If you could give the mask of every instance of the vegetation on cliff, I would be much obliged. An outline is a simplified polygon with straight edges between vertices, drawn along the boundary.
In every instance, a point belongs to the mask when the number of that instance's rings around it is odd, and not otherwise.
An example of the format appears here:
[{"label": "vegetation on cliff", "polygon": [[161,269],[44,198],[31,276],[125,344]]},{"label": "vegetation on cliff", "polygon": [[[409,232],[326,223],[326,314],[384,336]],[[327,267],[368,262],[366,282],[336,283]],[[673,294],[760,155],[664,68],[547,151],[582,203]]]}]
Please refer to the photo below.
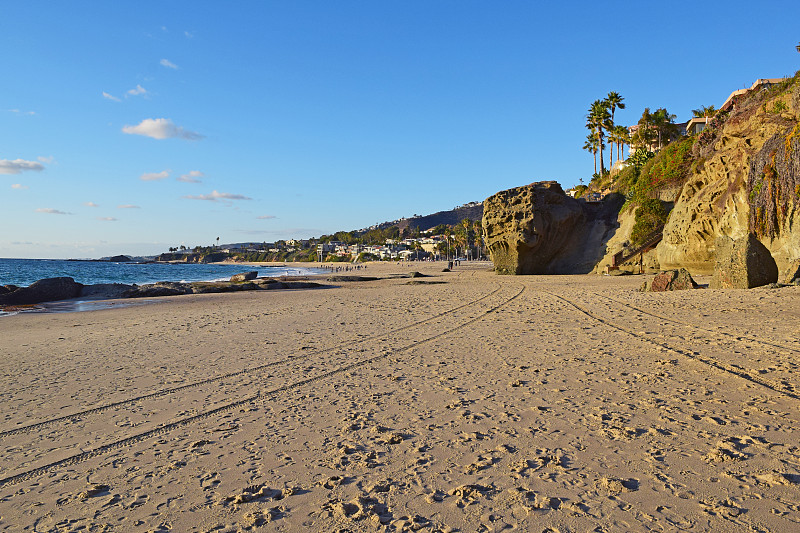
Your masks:
[{"label": "vegetation on cliff", "polygon": [[800,204],[800,122],[795,114],[788,113],[790,106],[796,109],[800,108],[800,70],[794,76],[747,101],[750,115],[760,108],[766,120],[773,122],[782,130],[767,140],[762,147],[752,158],[747,177],[747,189],[750,208],[749,227],[750,231],[760,237],[774,237],[780,234],[786,219]]},{"label": "vegetation on cliff", "polygon": [[667,212],[662,201],[654,198],[647,198],[641,200],[635,214],[635,221],[632,229],[630,238],[631,242],[634,246],[639,246],[643,244],[651,234],[663,227],[667,218]]}]

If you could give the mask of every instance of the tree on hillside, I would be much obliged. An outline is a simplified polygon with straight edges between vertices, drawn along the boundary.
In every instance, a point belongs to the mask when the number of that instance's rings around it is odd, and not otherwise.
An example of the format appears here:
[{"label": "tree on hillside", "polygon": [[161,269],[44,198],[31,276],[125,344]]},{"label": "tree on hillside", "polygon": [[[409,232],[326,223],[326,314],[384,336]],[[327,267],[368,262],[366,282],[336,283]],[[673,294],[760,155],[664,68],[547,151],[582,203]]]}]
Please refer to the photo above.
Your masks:
[{"label": "tree on hillside", "polygon": [[677,115],[671,114],[664,108],[659,108],[653,114],[653,123],[656,129],[658,136],[658,148],[660,149],[673,138],[677,135],[678,127],[674,122]]},{"label": "tree on hillside", "polygon": [[597,153],[600,148],[599,143],[594,133],[587,134],[587,139],[583,147],[583,149],[588,151],[593,154],[594,158],[594,174],[598,173],[597,172]]},{"label": "tree on hillside", "polygon": [[654,123],[653,115],[650,111],[650,108],[645,108],[638,122],[638,128],[631,140],[631,144],[634,144],[647,152],[651,152],[657,140],[657,134]]},{"label": "tree on hillside", "polygon": [[[609,134],[616,128],[615,119],[615,111],[617,108],[621,109],[625,109],[625,105],[623,102],[624,98],[618,93],[614,91],[610,91],[605,100],[611,114],[611,125],[609,128]],[[613,159],[613,143],[611,143],[611,152],[609,162],[610,167],[611,165],[611,159]]]},{"label": "tree on hillside", "polygon": [[717,110],[716,110],[715,106],[711,105],[712,106],[703,106],[699,109],[692,110],[693,117],[698,118],[709,117],[713,117]]},{"label": "tree on hillside", "polygon": [[627,127],[620,125],[614,125],[613,132],[616,140],[617,148],[617,159],[620,160],[624,159],[624,151],[623,147],[630,144],[631,141],[629,132]]},{"label": "tree on hillside", "polygon": [[587,126],[597,139],[599,146],[598,150],[600,154],[600,171],[601,177],[605,172],[604,161],[603,157],[604,139],[607,131],[611,126],[611,115],[606,101],[597,100],[591,104],[587,118]]}]

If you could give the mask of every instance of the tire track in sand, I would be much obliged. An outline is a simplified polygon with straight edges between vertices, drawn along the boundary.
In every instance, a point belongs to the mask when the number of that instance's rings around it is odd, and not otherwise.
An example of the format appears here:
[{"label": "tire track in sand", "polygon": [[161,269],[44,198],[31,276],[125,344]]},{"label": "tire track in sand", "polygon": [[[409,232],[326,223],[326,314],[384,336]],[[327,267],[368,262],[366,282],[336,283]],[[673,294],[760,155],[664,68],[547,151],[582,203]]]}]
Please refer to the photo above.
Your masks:
[{"label": "tire track in sand", "polygon": [[[547,294],[563,302],[576,309],[583,314],[609,327],[623,332],[643,341],[706,365],[722,372],[727,373],[761,386],[774,392],[800,401],[800,394],[795,393],[764,379],[745,369],[735,367],[701,355],[697,352],[676,348],[667,344],[653,339],[612,322],[595,314],[565,297],[543,290],[538,291]],[[612,299],[598,295],[602,298]]]},{"label": "tire track in sand", "polygon": [[[131,436],[108,443],[87,451],[23,472],[0,479],[0,488],[17,484],[61,468],[76,465],[94,457],[100,456],[115,450],[127,447],[146,440],[212,417],[216,415],[254,402],[272,399],[280,394],[372,363],[382,359],[408,351],[451,334],[503,308],[522,295],[526,287],[522,284],[515,294],[473,317],[451,328],[407,345],[369,358],[336,368],[318,375],[297,381],[266,391],[259,391],[255,394],[188,417],[183,418]],[[478,299],[453,309],[448,312],[474,304],[498,292],[499,288]]]},{"label": "tire track in sand", "polygon": [[498,285],[494,290],[476,299],[410,324],[374,335],[345,342],[333,347],[289,356],[283,359],[206,379],[196,381],[191,383],[105,404],[92,408],[18,427],[0,432],[0,440],[7,437],[37,430],[55,424],[66,422],[73,422],[89,416],[142,401],[154,399],[227,379],[254,373],[276,366],[341,349],[346,346],[351,346],[374,340],[380,337],[393,334],[422,325],[477,303],[495,294],[502,288]]}]

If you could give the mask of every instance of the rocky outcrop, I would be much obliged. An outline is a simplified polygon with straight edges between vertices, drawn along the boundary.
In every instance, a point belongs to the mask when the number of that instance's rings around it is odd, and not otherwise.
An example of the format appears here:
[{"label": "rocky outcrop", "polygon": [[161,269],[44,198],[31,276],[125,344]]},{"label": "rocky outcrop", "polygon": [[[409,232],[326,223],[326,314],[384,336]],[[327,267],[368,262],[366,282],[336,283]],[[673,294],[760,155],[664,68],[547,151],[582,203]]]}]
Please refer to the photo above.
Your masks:
[{"label": "rocky outcrop", "polygon": [[661,272],[651,280],[645,282],[640,290],[643,292],[660,292],[680,290],[695,289],[699,287],[692,277],[688,270],[682,268]]},{"label": "rocky outcrop", "polygon": [[780,279],[781,283],[787,284],[791,283],[795,281],[800,281],[800,259],[796,259],[790,263],[783,273]]},{"label": "rocky outcrop", "polygon": [[[662,268],[684,267],[695,273],[709,274],[713,272],[717,254],[716,237],[723,236],[738,240],[754,232],[774,257],[782,271],[791,261],[800,257],[800,166],[800,137],[798,127],[800,119],[800,83],[796,83],[783,92],[775,91],[756,93],[742,103],[728,116],[720,115],[714,119],[721,124],[703,132],[693,147],[695,160],[691,174],[683,187],[665,226],[662,242],[657,246],[657,257]],[[758,209],[766,204],[773,206],[766,214]]]},{"label": "rocky outcrop", "polygon": [[26,305],[52,301],[66,300],[80,296],[83,285],[74,281],[72,277],[57,277],[39,280],[26,287],[6,286],[14,288],[0,295],[0,305]]},{"label": "rocky outcrop", "polygon": [[603,255],[605,244],[616,226],[616,216],[622,202],[620,198],[613,198],[606,202],[591,204],[571,198],[565,194],[557,182],[547,181],[502,191],[486,199],[484,203],[483,227],[487,246],[496,272],[503,274],[554,274],[587,273],[591,271]]},{"label": "rocky outcrop", "polygon": [[742,239],[735,240],[722,236],[716,240],[716,263],[710,287],[714,289],[727,289],[734,288],[747,289],[775,283],[778,279],[778,268],[769,250],[750,233],[748,236]]},{"label": "rocky outcrop", "polygon": [[107,261],[112,262],[131,262],[134,260],[133,259],[127,256],[123,255],[116,255],[118,256],[113,256],[108,258]]},{"label": "rocky outcrop", "polygon": [[258,271],[251,271],[249,272],[232,275],[229,282],[236,283],[240,283],[256,279],[258,275]]}]

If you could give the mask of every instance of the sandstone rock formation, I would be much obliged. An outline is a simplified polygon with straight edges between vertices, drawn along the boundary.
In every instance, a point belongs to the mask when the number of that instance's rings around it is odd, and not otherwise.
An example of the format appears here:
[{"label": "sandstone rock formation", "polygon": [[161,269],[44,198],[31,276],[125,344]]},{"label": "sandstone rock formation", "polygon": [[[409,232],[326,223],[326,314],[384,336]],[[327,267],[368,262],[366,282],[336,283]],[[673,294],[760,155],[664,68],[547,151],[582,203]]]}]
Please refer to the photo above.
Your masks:
[{"label": "sandstone rock formation", "polygon": [[747,289],[778,282],[778,268],[769,250],[750,233],[746,238],[735,240],[721,235],[716,242],[716,264],[710,287],[716,289],[736,288]]},{"label": "sandstone rock formation", "polygon": [[651,280],[645,282],[641,288],[642,292],[659,292],[679,290],[695,289],[699,287],[692,277],[688,270],[683,268],[661,272]]},{"label": "sandstone rock formation", "polygon": [[785,270],[781,278],[780,283],[788,284],[800,279],[800,259],[794,259]]},{"label": "sandstone rock formation", "polygon": [[[783,271],[793,259],[800,257],[800,159],[800,136],[797,131],[800,120],[800,83],[795,82],[788,90],[758,93],[742,103],[727,117],[720,115],[721,125],[704,133],[695,144],[693,151],[696,159],[693,172],[683,187],[664,229],[664,238],[657,248],[658,260],[662,268],[684,267],[695,273],[709,274],[714,271],[717,236],[725,236],[735,239],[745,239],[749,233],[757,233]],[[759,214],[757,204],[769,203],[778,208],[779,216]]]},{"label": "sandstone rock formation", "polygon": [[558,182],[546,181],[499,192],[485,200],[483,221],[486,243],[496,271],[502,274],[550,274],[589,273],[603,255],[605,243],[611,235],[616,225],[616,216],[621,203],[618,198],[592,205],[565,195]]},{"label": "sandstone rock formation", "polygon": [[57,277],[39,280],[26,287],[6,286],[14,288],[0,295],[0,305],[24,305],[33,304],[50,301],[64,300],[74,298],[79,296],[83,285],[74,281],[72,277]]}]

